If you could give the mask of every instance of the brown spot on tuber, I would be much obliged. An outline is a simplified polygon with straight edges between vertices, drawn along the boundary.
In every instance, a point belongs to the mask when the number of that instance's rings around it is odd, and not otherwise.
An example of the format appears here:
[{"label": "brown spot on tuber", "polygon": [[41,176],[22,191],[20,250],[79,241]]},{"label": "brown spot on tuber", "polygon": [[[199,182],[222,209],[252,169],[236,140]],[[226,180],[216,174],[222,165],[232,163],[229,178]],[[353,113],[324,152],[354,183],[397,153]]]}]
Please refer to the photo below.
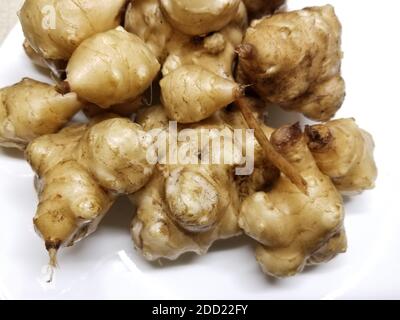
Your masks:
[{"label": "brown spot on tuber", "polygon": [[283,151],[291,147],[297,143],[302,136],[302,131],[299,123],[298,122],[292,125],[285,126],[274,132],[272,136],[271,137],[271,141],[275,148],[279,151]]},{"label": "brown spot on tuber", "polygon": [[324,125],[316,125],[312,126],[306,126],[305,130],[308,140],[308,146],[312,152],[324,152],[331,147],[334,140],[332,133],[328,127]]}]

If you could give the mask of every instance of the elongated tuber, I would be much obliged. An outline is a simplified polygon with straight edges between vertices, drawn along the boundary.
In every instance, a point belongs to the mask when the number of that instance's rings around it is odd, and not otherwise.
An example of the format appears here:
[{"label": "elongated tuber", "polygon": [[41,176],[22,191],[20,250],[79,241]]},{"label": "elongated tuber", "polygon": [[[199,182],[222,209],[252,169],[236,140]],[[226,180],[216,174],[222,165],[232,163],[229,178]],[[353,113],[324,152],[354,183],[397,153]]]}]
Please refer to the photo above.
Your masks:
[{"label": "elongated tuber", "polygon": [[19,13],[19,18],[26,38],[34,50],[45,59],[58,60],[68,60],[74,51],[80,44],[84,40],[95,34],[115,28],[121,23],[121,14],[127,0],[56,0],[26,0]]},{"label": "elongated tuber", "polygon": [[39,178],[39,203],[34,221],[36,229],[44,240],[52,261],[59,247],[71,245],[93,232],[118,195],[134,193],[146,184],[152,175],[153,167],[146,161],[146,151],[150,143],[145,133],[138,124],[134,124],[130,120],[121,118],[112,118],[101,121],[106,115],[102,118],[96,119],[89,125],[80,125],[66,128],[59,133],[41,137],[31,142],[26,151],[26,157]]},{"label": "elongated tuber", "polygon": [[146,90],[158,73],[160,66],[156,58],[139,37],[127,32],[122,28],[118,28],[104,33],[100,33],[86,40],[76,49],[69,62],[67,68],[67,80],[72,91],[77,93],[80,97],[103,108],[108,108],[113,105],[129,102],[134,100]]},{"label": "elongated tuber", "polygon": [[315,125],[307,127],[306,132],[309,140],[308,144],[317,164],[322,172],[330,177],[339,191],[348,194],[361,192],[374,187],[377,176],[377,168],[375,163],[373,154],[374,150],[374,142],[371,135],[358,127],[354,119],[338,119],[322,124]]},{"label": "elongated tuber", "polygon": [[[337,245],[332,245],[325,247],[330,240],[339,233],[343,231],[343,222],[344,216],[342,198],[329,178],[320,172],[307,145],[306,140],[298,125],[279,128],[272,136],[272,143],[302,175],[308,184],[308,196],[304,195],[292,185],[286,177],[282,175],[269,192],[259,192],[249,197],[243,202],[240,213],[239,224],[247,234],[259,242],[256,251],[256,257],[264,272],[276,277],[285,277],[294,275],[302,270],[307,263],[320,261],[322,256],[329,259],[338,253],[343,252],[345,246]],[[318,258],[313,259],[312,255],[320,250]]]},{"label": "elongated tuber", "polygon": [[342,53],[340,48],[341,26],[332,6],[328,6],[308,8],[298,11],[280,13],[262,19],[247,30],[243,44],[239,46],[239,65],[238,76],[244,83],[254,84],[254,90],[266,101],[279,105],[288,110],[297,111],[314,120],[329,120],[341,106],[345,95],[345,87],[340,72]]},{"label": "elongated tuber", "polygon": [[11,147],[20,149],[24,149],[29,142],[38,137],[43,135],[57,132],[62,127],[81,109],[83,105],[78,99],[76,93],[70,93],[63,95],[57,92],[55,87],[48,84],[27,78],[10,87],[7,87],[0,90],[0,145],[6,147]]}]

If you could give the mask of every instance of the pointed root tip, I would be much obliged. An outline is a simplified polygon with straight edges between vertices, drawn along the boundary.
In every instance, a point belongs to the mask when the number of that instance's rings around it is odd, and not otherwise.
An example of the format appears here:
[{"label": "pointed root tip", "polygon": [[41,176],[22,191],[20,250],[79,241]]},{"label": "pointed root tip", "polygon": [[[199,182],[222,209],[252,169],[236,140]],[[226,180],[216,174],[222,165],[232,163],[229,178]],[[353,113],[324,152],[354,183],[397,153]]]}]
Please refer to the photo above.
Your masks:
[{"label": "pointed root tip", "polygon": [[49,254],[49,264],[52,268],[56,268],[57,266],[57,249],[52,248],[48,250]]}]

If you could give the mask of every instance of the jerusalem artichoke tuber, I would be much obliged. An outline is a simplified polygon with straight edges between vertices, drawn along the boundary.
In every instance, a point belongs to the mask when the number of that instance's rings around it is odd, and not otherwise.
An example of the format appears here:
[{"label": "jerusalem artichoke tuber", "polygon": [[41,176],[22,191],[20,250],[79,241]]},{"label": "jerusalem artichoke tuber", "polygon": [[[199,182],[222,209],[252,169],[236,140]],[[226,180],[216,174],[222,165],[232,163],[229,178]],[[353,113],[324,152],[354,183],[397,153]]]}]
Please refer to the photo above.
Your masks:
[{"label": "jerusalem artichoke tuber", "polygon": [[164,16],[160,7],[159,0],[133,0],[128,5],[125,17],[125,28],[127,31],[135,34],[142,39],[157,58],[160,63],[163,63],[168,53],[167,48],[167,44],[173,33],[173,29]]},{"label": "jerusalem artichoke tuber", "polygon": [[[259,192],[252,195],[243,202],[240,213],[239,224],[247,234],[257,240],[259,244],[256,250],[256,257],[264,272],[276,277],[292,276],[301,271],[308,262],[321,262],[321,257],[329,259],[338,253],[343,252],[345,246],[335,243],[325,246],[331,239],[343,230],[343,222],[344,216],[342,198],[328,177],[320,172],[307,146],[305,138],[298,125],[279,128],[272,136],[272,143],[302,175],[308,184],[308,196],[304,195],[292,185],[286,177],[282,175],[270,192]],[[319,253],[317,258],[312,258],[315,252]]]},{"label": "jerusalem artichoke tuber", "polygon": [[371,135],[357,126],[354,119],[338,119],[322,124],[315,125],[307,127],[306,131],[309,140],[308,144],[318,166],[322,172],[332,178],[333,182],[341,193],[349,194],[358,193],[368,189],[373,189],[377,175],[377,168],[375,163],[373,154],[374,150],[374,143]]},{"label": "jerusalem artichoke tuber", "polygon": [[126,0],[56,0],[25,0],[24,4],[19,12],[19,16],[25,36],[34,51],[46,59],[57,60],[68,60],[80,43],[91,36],[117,27],[121,21],[121,14],[125,6]]},{"label": "jerusalem artichoke tuber", "polygon": [[67,67],[67,81],[70,85],[71,91],[75,92],[82,98],[103,108],[108,108],[113,105],[129,102],[133,101],[149,87],[159,71],[160,66],[156,58],[141,39],[119,27],[119,28],[102,33],[97,34],[81,43],[72,56]]},{"label": "jerusalem artichoke tuber", "polygon": [[231,80],[225,79],[214,74],[199,66],[193,65],[186,65],[170,73],[160,81],[162,102],[170,118],[181,123],[192,123],[200,121],[210,116],[218,110],[225,107],[234,101],[243,94],[241,86]]},{"label": "jerusalem artichoke tuber", "polygon": [[24,149],[29,142],[34,139],[45,134],[55,133],[71,119],[83,106],[75,93],[70,93],[63,95],[57,92],[54,86],[27,78],[12,86],[4,88],[0,90],[0,145],[6,147],[11,147],[20,149]]},{"label": "jerusalem artichoke tuber", "polygon": [[185,252],[194,252],[198,254],[205,254],[214,241],[234,236],[240,233],[237,222],[239,201],[232,175],[226,167],[220,166],[199,165],[195,166],[181,166],[158,166],[158,170],[146,187],[134,195],[133,201],[137,206],[137,214],[132,224],[131,230],[135,246],[141,251],[145,258],[152,261],[161,258],[176,259]]},{"label": "jerusalem artichoke tuber", "polygon": [[166,18],[173,27],[183,33],[193,36],[200,35],[204,35],[221,29],[229,23],[234,17],[238,10],[241,0],[160,0],[161,6]]},{"label": "jerusalem artichoke tuber", "polygon": [[297,111],[314,120],[329,120],[341,106],[345,95],[345,87],[340,72],[342,53],[340,47],[341,26],[335,14],[332,6],[328,6],[308,8],[298,11],[279,13],[270,17],[266,17],[254,24],[247,31],[243,44],[239,46],[239,61],[238,78],[247,83],[254,84],[254,88],[261,97],[267,101],[279,105],[288,110]]},{"label": "jerusalem artichoke tuber", "polygon": [[51,264],[55,264],[55,255],[58,249],[63,246],[69,246],[92,233],[119,194],[130,194],[137,191],[147,183],[153,173],[153,166],[146,161],[146,150],[151,142],[140,126],[127,119],[119,118],[113,118],[102,121],[106,115],[102,118],[93,120],[90,125],[81,125],[69,127],[56,134],[43,136],[31,142],[26,151],[26,157],[39,178],[39,203],[34,221],[36,229],[43,238],[51,259]]}]

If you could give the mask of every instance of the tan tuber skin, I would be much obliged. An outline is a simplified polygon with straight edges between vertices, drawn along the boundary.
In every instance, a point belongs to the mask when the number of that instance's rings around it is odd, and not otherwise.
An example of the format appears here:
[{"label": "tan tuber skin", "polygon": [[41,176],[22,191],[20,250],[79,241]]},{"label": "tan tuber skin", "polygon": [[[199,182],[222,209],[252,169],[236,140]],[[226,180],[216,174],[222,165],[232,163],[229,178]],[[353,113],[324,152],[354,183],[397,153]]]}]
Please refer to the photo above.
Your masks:
[{"label": "tan tuber skin", "polygon": [[300,112],[311,119],[325,121],[333,117],[337,110],[341,107],[345,94],[345,85],[340,73],[342,53],[340,48],[341,40],[341,25],[335,14],[332,6],[328,6],[308,8],[298,11],[279,13],[262,19],[253,24],[247,31],[243,44],[239,46],[239,63],[238,76],[244,84],[254,84],[254,89],[265,101],[279,105],[287,110]]},{"label": "tan tuber skin", "polygon": [[350,194],[359,193],[365,190],[374,188],[377,175],[377,168],[375,163],[373,154],[374,150],[374,142],[372,136],[367,132],[359,128],[354,119],[338,119],[321,124],[310,126],[305,129],[309,140],[308,144],[317,164],[322,172],[330,177],[338,190],[345,194]]},{"label": "tan tuber skin", "polygon": [[[156,166],[157,170],[149,184],[131,198],[137,206],[137,215],[132,224],[132,235],[135,245],[139,249],[146,259],[153,261],[161,258],[176,259],[185,252],[206,253],[214,241],[231,237],[239,234],[237,218],[241,197],[245,197],[266,185],[271,185],[276,178],[278,173],[275,168],[265,162],[264,154],[256,141],[252,141],[255,145],[255,170],[253,175],[243,177],[239,183],[234,174],[234,168],[238,165],[232,157],[230,164],[208,165],[160,164]],[[210,118],[199,123],[179,126],[180,132],[187,128],[195,129],[194,134],[200,134],[200,129],[208,129],[231,130],[235,128],[245,128],[244,120],[238,110],[217,112]],[[139,124],[148,130],[157,129],[165,129],[168,125],[168,119],[163,106],[154,106],[142,110],[137,117]],[[203,156],[208,151],[207,146],[202,145],[198,154]],[[226,160],[232,155],[224,153],[214,155]],[[232,148],[240,147],[228,140],[223,140],[223,143],[233,143]],[[210,145],[215,141],[211,138]],[[222,143],[220,151],[224,149]]]},{"label": "tan tuber skin", "polygon": [[69,62],[67,68],[67,81],[72,91],[77,93],[79,97],[106,109],[113,105],[125,103],[133,101],[145,91],[149,87],[159,71],[160,66],[156,58],[141,39],[119,27],[119,28],[98,34],[86,40],[76,49]]},{"label": "tan tuber skin", "polygon": [[135,195],[133,200],[137,206],[137,214],[133,221],[131,229],[134,242],[137,249],[141,251],[146,259],[152,261],[162,258],[173,260],[186,252],[194,252],[198,254],[205,254],[214,241],[234,236],[240,233],[237,223],[238,197],[232,178],[221,166],[212,168],[208,166],[201,165],[199,166],[184,166],[173,168],[168,166],[160,167],[150,182],[145,188]]},{"label": "tan tuber skin", "polygon": [[241,43],[248,24],[246,9],[241,2],[235,16],[229,24],[220,30],[203,37],[191,37],[178,32],[174,32],[170,40],[167,44],[167,50],[169,54],[163,66],[162,70],[163,76],[177,69],[183,65],[189,65],[191,64],[198,65],[224,78],[234,80],[233,73],[233,69],[236,59],[236,47]]},{"label": "tan tuber skin", "polygon": [[173,33],[173,29],[164,16],[160,7],[159,0],[132,0],[128,5],[125,17],[125,28],[127,31],[135,34],[142,39],[157,58],[160,63],[163,63],[168,53],[167,48],[167,44]]},{"label": "tan tuber skin", "polygon": [[[307,145],[305,137],[298,125],[283,127],[274,132],[271,140],[273,144],[286,159],[302,174],[308,185],[308,197],[296,189],[283,174],[275,184],[270,192],[259,192],[252,195],[243,202],[240,213],[239,222],[240,227],[250,236],[259,242],[256,252],[257,259],[265,273],[277,277],[283,277],[292,276],[302,271],[306,264],[325,261],[345,250],[345,245],[343,223],[344,215],[342,198],[329,178],[320,172]],[[333,238],[340,234],[340,238]]]},{"label": "tan tuber skin", "polygon": [[[205,254],[214,241],[231,237],[240,233],[237,221],[239,205],[239,196],[235,185],[232,165],[192,164],[171,164],[167,161],[167,164],[158,164],[152,179],[142,190],[135,194],[132,198],[137,207],[137,214],[133,221],[131,229],[133,239],[136,247],[144,256],[148,260],[152,261],[162,258],[173,260],[187,252],[194,252],[198,254]],[[138,118],[139,123],[150,130],[157,128],[161,129],[167,125],[166,118],[162,116],[163,107],[152,107],[151,112],[147,111]],[[212,128],[219,128],[224,123],[209,121],[194,125],[191,129]],[[207,151],[201,147],[200,154]]]},{"label": "tan tuber skin", "polygon": [[162,11],[158,0],[135,0],[130,3],[127,9],[125,20],[125,29],[135,34],[142,39],[163,65],[163,75],[165,76],[183,65],[193,64],[202,66],[208,70],[217,74],[222,77],[233,79],[232,70],[235,58],[236,58],[235,47],[241,43],[247,24],[247,16],[246,9],[241,1],[234,15],[231,20],[227,25],[213,33],[202,36],[194,36],[185,34],[170,25]]},{"label": "tan tuber skin", "polygon": [[126,0],[59,0],[25,0],[24,4],[19,13],[19,17],[25,36],[33,50],[45,59],[54,60],[68,60],[81,42],[95,34],[115,28],[120,25],[121,19],[121,14],[126,4]]},{"label": "tan tuber skin", "polygon": [[7,87],[0,90],[0,146],[13,148],[24,149],[29,142],[38,137],[43,135],[57,132],[62,127],[81,109],[83,105],[78,99],[76,93],[61,94],[57,92],[55,87],[48,84],[26,78],[11,87]]},{"label": "tan tuber skin", "polygon": [[242,0],[160,0],[161,8],[166,18],[173,27],[183,33],[192,36],[201,36],[221,29],[227,25],[235,16]]},{"label": "tan tuber skin", "polygon": [[160,81],[162,102],[170,119],[178,121],[180,123],[193,123],[198,122],[209,117],[218,110],[223,108],[234,101],[243,94],[242,87],[234,81],[223,78],[199,66],[193,65],[185,65],[170,73]]},{"label": "tan tuber skin", "polygon": [[34,221],[37,232],[42,236],[51,259],[50,264],[55,266],[55,255],[58,249],[64,246],[70,246],[93,232],[118,195],[134,193],[145,185],[153,174],[153,166],[146,161],[146,151],[150,143],[146,134],[138,124],[134,124],[130,120],[121,118],[113,118],[102,121],[106,116],[92,120],[91,124],[68,127],[56,134],[43,136],[31,142],[26,151],[26,157],[39,179],[38,193],[39,197],[39,203]]}]

